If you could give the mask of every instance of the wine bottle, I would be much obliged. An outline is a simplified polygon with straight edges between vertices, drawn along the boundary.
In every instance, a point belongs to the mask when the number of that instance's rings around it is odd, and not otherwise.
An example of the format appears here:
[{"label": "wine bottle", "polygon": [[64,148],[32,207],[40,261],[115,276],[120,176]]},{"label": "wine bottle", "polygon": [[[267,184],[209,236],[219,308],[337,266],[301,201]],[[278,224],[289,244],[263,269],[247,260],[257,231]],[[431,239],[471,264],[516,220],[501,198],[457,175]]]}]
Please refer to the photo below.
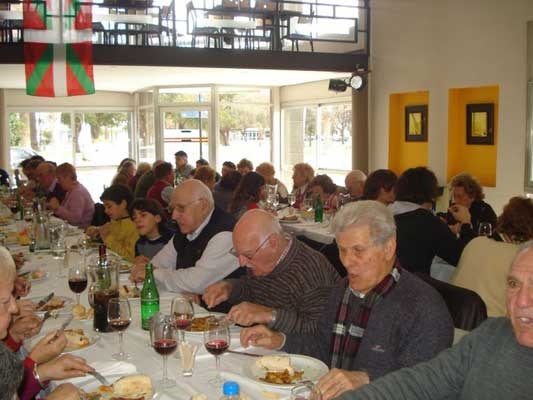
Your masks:
[{"label": "wine bottle", "polygon": [[323,223],[323,203],[320,194],[318,194],[315,201],[314,208],[314,218],[315,222]]},{"label": "wine bottle", "polygon": [[151,263],[145,265],[145,278],[142,290],[141,291],[141,321],[142,329],[146,330],[150,330],[150,318],[160,310],[160,303],[159,294],[153,274],[153,267]]}]

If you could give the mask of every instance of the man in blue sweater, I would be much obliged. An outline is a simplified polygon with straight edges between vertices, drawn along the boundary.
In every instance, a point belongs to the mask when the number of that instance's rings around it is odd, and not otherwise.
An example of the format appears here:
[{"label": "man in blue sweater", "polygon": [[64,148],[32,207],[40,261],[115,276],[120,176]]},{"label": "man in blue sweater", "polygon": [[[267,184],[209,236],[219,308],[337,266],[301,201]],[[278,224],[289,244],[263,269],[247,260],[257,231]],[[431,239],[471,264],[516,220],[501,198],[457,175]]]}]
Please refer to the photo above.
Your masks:
[{"label": "man in blue sweater", "polygon": [[355,389],[392,371],[430,359],[453,343],[453,323],[443,300],[435,290],[408,271],[395,267],[396,229],[393,216],[386,206],[375,201],[359,201],[344,206],[337,214],[332,224],[339,250],[340,258],[348,273],[347,278],[341,286],[333,288],[319,322],[317,335],[302,335],[277,332],[260,325],[241,331],[241,341],[244,346],[252,345],[304,354],[319,358],[331,367],[331,371],[321,379],[318,385],[324,400],[329,400],[346,391]]},{"label": "man in blue sweater", "polygon": [[533,240],[522,245],[515,257],[508,275],[506,293],[509,318],[497,318],[489,319],[453,347],[443,352],[434,359],[411,368],[407,368],[394,372],[355,392],[346,392],[339,398],[345,400],[412,400],[445,399],[522,400],[533,399]]}]

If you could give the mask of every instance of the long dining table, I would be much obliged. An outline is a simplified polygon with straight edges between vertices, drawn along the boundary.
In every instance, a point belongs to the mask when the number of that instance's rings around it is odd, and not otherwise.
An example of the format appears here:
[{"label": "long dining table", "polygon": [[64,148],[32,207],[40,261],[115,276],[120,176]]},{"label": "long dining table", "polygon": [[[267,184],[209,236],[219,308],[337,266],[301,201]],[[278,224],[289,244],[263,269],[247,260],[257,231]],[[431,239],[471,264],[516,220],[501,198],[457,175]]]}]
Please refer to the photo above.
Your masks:
[{"label": "long dining table", "polygon": [[[73,320],[68,328],[76,329],[81,328],[95,343],[74,353],[86,359],[88,363],[96,368],[104,368],[111,380],[115,379],[122,373],[131,373],[135,371],[150,376],[154,385],[162,378],[162,357],[150,346],[149,333],[141,329],[140,312],[140,299],[131,299],[130,303],[132,312],[132,323],[124,333],[124,350],[132,355],[130,359],[123,362],[114,361],[110,355],[118,349],[118,333],[97,333],[92,330],[93,320],[81,321]],[[183,377],[180,360],[173,355],[169,356],[168,365],[169,377],[176,379],[176,387],[164,390],[157,389],[157,398],[163,400],[171,399],[188,400],[195,394],[205,394],[208,399],[219,399],[222,395],[221,386],[214,386],[208,382],[216,376],[215,359],[203,346],[203,333],[185,333],[185,340],[198,346],[193,377]],[[41,270],[47,275],[42,279],[32,281],[31,292],[27,297],[37,301],[52,292],[57,296],[63,296],[74,301],[75,296],[68,286],[66,267],[84,261],[78,250],[68,250],[67,263],[60,259],[55,259],[49,251],[38,251],[30,254],[27,246],[21,246],[7,242],[6,246],[13,253],[23,252],[26,261],[21,270]],[[233,380],[239,383],[242,391],[248,399],[288,399],[291,391],[263,385],[245,375],[244,370],[257,359],[253,356],[230,353],[225,353],[221,358],[221,380]],[[46,320],[39,335],[32,340],[25,341],[25,347],[29,348],[47,332],[58,328],[68,315],[68,311]],[[258,354],[272,354],[277,352],[256,348],[242,348],[239,338],[241,329],[232,325],[230,350]],[[161,312],[170,314],[171,299],[179,294],[160,290],[160,302]],[[82,232],[70,227],[66,238],[67,248],[77,243]],[[95,380],[92,376],[72,380],[81,389]],[[0,227],[0,231],[11,238],[10,231],[16,230],[16,223]],[[81,294],[81,304],[88,308],[87,289]],[[122,284],[131,284],[128,274],[121,274],[120,280]],[[195,316],[207,312],[195,304]]]}]

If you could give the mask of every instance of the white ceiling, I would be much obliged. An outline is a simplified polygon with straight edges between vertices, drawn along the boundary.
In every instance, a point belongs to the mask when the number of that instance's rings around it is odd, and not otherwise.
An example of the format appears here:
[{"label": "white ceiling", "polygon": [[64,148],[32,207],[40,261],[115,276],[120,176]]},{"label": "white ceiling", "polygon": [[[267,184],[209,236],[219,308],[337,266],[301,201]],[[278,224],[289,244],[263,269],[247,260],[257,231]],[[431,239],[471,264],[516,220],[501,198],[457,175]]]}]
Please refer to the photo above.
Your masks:
[{"label": "white ceiling", "polygon": [[[338,73],[318,71],[268,70],[220,68],[159,67],[125,66],[109,66],[95,65],[94,69],[95,85],[97,90],[129,92],[152,86],[209,84],[234,85],[283,86],[334,78],[345,77],[347,73]],[[4,64],[0,66],[0,88],[13,89],[20,89],[25,88],[24,65]]]}]

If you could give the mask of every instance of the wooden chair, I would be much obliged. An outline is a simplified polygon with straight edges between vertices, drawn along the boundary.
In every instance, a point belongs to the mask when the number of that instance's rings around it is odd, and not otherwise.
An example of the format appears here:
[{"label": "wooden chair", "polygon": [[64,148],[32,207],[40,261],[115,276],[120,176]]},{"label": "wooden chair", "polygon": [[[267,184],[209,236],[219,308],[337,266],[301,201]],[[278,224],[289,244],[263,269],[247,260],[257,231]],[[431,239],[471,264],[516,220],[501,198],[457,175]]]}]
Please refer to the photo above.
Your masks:
[{"label": "wooden chair", "polygon": [[207,27],[197,27],[197,20],[196,11],[192,1],[187,3],[187,33],[192,35],[191,47],[196,48],[196,37],[201,36],[206,37],[207,48],[210,48],[211,39],[212,41],[213,39],[215,48],[219,47],[219,32],[217,28]]}]

